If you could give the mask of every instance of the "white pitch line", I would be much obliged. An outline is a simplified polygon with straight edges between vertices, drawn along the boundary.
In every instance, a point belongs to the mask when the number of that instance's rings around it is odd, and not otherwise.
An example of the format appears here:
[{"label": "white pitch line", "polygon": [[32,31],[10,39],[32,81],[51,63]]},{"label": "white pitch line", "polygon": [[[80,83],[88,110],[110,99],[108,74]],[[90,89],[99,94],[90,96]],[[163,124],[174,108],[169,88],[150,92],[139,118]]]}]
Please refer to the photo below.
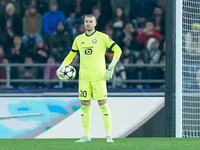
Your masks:
[{"label": "white pitch line", "polygon": [[44,114],[38,113],[31,113],[33,114],[28,114],[16,115],[2,116],[0,116],[0,120],[3,119],[17,118],[30,117],[41,116]]}]

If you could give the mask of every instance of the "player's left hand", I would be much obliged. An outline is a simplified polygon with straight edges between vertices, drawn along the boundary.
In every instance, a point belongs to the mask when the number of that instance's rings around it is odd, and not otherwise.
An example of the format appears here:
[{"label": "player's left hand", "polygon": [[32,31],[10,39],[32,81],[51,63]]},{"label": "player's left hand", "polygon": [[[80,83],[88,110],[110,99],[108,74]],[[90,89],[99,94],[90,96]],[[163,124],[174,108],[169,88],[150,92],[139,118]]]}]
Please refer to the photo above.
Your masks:
[{"label": "player's left hand", "polygon": [[104,76],[104,79],[110,81],[108,80],[112,79],[112,77],[114,70],[115,65],[111,63],[108,67]]}]

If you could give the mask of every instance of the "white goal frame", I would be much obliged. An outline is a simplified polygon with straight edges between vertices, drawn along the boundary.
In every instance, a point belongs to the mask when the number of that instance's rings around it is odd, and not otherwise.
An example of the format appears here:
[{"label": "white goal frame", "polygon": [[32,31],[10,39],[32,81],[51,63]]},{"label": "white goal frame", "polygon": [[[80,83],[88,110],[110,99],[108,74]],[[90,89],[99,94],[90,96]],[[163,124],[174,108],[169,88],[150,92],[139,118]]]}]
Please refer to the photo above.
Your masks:
[{"label": "white goal frame", "polygon": [[176,81],[175,85],[176,85],[175,106],[175,137],[182,137],[182,4],[183,0],[176,0],[176,37],[175,35],[176,39],[176,65]]}]

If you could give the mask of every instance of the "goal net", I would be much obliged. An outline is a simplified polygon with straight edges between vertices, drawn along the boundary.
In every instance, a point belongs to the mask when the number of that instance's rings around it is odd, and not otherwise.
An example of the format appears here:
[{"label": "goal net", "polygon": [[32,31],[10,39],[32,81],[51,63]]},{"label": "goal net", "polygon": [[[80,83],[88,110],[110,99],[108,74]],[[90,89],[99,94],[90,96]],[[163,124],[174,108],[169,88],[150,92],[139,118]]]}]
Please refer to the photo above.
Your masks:
[{"label": "goal net", "polygon": [[182,137],[200,137],[200,0],[183,0],[182,7]]}]

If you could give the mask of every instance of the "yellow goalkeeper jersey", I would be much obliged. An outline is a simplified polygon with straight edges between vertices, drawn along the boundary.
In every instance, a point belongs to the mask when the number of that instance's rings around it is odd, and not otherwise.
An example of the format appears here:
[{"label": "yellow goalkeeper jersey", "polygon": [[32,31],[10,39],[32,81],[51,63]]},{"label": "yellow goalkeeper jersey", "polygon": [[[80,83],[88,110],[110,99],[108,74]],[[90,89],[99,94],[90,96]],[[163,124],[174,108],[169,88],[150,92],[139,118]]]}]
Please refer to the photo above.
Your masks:
[{"label": "yellow goalkeeper jersey", "polygon": [[96,31],[91,35],[89,36],[84,33],[76,37],[73,43],[72,47],[72,51],[75,52],[79,52],[80,54],[80,63],[79,76],[79,80],[91,81],[104,79],[103,78],[106,70],[105,60],[105,56],[106,48],[112,48],[115,44],[115,42],[113,40],[109,38],[109,36],[103,33]]}]

